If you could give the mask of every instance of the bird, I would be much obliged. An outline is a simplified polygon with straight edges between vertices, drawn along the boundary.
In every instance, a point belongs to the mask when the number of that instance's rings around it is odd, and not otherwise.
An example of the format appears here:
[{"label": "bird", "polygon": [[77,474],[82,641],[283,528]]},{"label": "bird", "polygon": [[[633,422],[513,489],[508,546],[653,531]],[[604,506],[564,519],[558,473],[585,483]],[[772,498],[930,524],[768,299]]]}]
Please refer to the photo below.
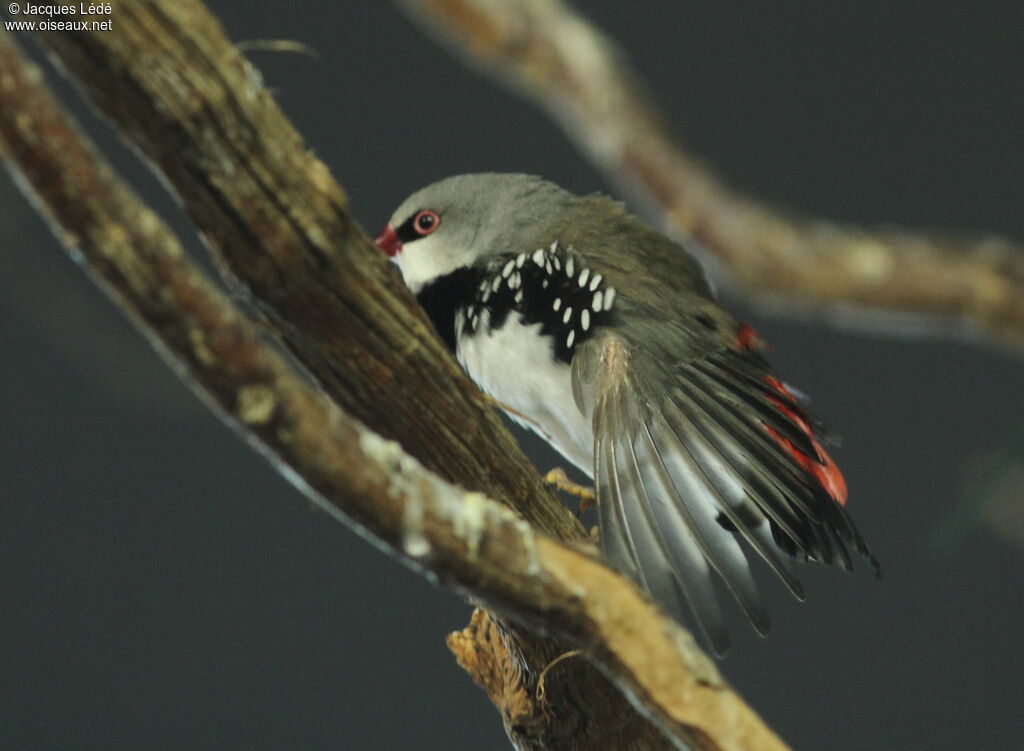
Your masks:
[{"label": "bird", "polygon": [[800,601],[806,597],[793,565],[813,560],[851,570],[854,552],[879,568],[846,508],[847,488],[842,474],[824,447],[822,429],[806,412],[805,398],[777,377],[765,358],[766,347],[754,329],[722,308],[694,255],[629,212],[624,205],[600,194],[578,196],[542,178],[525,174],[481,173],[452,176],[418,190],[402,202],[373,241],[392,260],[441,338],[476,384],[521,425],[539,435],[595,484],[600,553],[611,566],[634,581],[673,619],[695,625],[715,654],[722,657],[731,645],[719,596],[724,583],[759,634],[766,635],[770,625],[764,600],[752,573],[751,561],[760,557]]}]

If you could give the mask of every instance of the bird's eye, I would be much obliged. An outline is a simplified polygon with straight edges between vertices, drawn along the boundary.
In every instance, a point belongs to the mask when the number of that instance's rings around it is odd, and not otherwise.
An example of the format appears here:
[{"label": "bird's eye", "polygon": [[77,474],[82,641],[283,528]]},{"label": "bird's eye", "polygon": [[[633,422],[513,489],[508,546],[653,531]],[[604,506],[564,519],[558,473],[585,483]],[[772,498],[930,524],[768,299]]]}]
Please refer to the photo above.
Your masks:
[{"label": "bird's eye", "polygon": [[439,226],[441,221],[439,216],[436,212],[429,210],[422,210],[414,217],[413,226],[416,232],[421,236],[425,236],[436,230]]}]

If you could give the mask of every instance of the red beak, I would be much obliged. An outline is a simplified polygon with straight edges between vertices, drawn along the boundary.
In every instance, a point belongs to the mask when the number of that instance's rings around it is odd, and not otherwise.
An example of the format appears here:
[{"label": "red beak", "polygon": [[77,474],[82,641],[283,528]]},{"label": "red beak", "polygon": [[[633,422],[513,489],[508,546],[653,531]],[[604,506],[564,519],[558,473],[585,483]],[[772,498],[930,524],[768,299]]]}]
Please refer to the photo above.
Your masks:
[{"label": "red beak", "polygon": [[402,250],[402,244],[398,237],[396,231],[389,222],[374,238],[374,243],[385,253],[390,257],[397,255]]}]

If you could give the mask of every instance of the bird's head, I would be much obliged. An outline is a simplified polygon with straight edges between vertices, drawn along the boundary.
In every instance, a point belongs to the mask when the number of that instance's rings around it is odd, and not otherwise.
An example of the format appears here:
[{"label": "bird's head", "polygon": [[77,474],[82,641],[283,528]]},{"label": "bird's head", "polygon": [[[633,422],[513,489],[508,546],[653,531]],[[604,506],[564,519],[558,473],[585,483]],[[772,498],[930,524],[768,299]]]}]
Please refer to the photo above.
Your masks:
[{"label": "bird's head", "polygon": [[555,185],[537,177],[519,174],[486,173],[454,176],[432,184],[414,193],[399,206],[388,223],[375,238],[375,243],[397,263],[408,286],[416,294],[425,285],[460,268],[471,266],[503,253],[521,251],[543,241],[545,234],[579,199]]}]

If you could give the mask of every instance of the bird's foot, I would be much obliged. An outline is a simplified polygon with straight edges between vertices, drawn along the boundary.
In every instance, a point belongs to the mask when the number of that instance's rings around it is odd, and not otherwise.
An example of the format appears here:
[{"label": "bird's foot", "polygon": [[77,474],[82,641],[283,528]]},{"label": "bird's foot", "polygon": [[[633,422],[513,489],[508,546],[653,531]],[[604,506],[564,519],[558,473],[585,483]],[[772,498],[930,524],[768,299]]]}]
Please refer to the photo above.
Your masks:
[{"label": "bird's foot", "polygon": [[594,489],[577,484],[570,479],[562,468],[558,467],[549,471],[543,478],[545,483],[553,486],[562,491],[575,496],[580,499],[577,511],[577,517],[589,509],[595,507],[596,497]]}]

